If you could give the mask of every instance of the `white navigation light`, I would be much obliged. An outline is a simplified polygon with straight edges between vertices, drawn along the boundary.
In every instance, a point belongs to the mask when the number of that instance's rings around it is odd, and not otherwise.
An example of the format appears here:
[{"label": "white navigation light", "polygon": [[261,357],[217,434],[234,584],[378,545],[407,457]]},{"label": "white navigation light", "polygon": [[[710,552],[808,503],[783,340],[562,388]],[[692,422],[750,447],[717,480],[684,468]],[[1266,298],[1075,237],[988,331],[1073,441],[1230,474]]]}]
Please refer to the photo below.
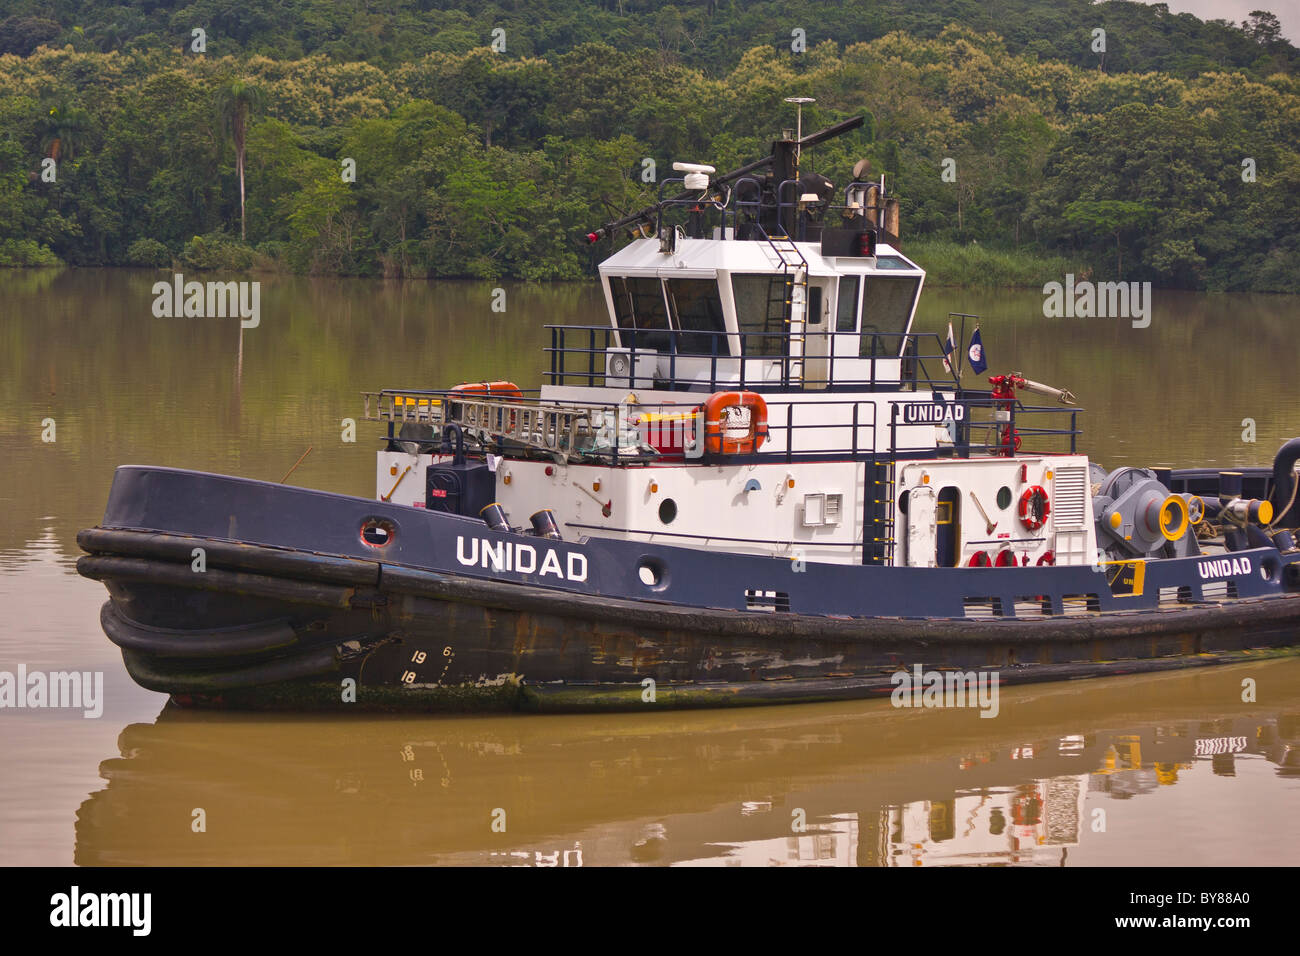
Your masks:
[{"label": "white navigation light", "polygon": [[688,190],[700,190],[707,189],[709,184],[709,174],[716,172],[716,168],[710,165],[678,162],[673,162],[673,170],[687,174],[684,178],[684,187]]}]

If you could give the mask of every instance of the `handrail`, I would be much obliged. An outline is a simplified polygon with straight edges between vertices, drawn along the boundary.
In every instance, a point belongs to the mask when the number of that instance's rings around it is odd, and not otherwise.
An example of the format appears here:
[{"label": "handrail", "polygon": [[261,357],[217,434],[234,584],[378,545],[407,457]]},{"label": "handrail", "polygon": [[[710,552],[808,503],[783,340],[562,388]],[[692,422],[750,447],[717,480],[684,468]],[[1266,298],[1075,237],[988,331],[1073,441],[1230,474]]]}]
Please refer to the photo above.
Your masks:
[{"label": "handrail", "polygon": [[[598,461],[622,464],[699,459],[715,461],[693,444],[702,433],[703,401],[663,402],[611,402],[479,396],[460,392],[395,389],[365,393],[365,420],[387,422],[389,442],[414,441],[428,444],[438,440],[444,425],[456,423],[483,449],[498,453],[539,454],[561,461]],[[771,396],[768,402],[769,442],[746,459],[755,461],[860,460],[879,462],[948,454],[962,458],[1002,457],[1004,450],[996,439],[1007,423],[991,418],[975,421],[976,413],[1004,411],[1006,401],[986,392],[960,390],[949,400],[946,396],[886,399],[858,398],[833,399]],[[1052,439],[1069,438],[1069,453],[1076,453],[1078,408],[1017,405],[1010,423],[1026,444]],[[940,401],[954,410],[954,419],[906,421],[905,405],[937,405]],[[939,443],[936,431],[924,445],[899,445],[899,430],[907,427],[911,436],[925,435],[925,426],[945,427],[955,420],[952,442]],[[1025,416],[1070,414],[1068,429],[1024,424]],[[883,410],[890,437],[886,446],[879,447],[879,411]],[[397,432],[396,426],[414,423],[429,429],[421,436]],[[1048,453],[1053,449],[1022,448],[1019,454]],[[821,421],[807,414],[816,411]]]},{"label": "handrail", "polygon": [[[658,389],[694,391],[738,386],[758,389],[873,390],[907,388],[958,389],[962,385],[953,371],[933,376],[925,363],[929,359],[937,369],[944,358],[943,343],[937,333],[899,332],[799,331],[763,332],[667,329],[629,329],[606,326],[550,325],[552,345],[542,350],[550,356],[547,378],[550,385],[581,384],[593,387],[605,384],[605,363],[595,358],[607,354],[617,334],[635,367],[637,355],[665,356],[667,368],[657,367],[652,374],[633,374],[634,379],[652,379]],[[784,366],[778,381],[755,380],[753,365],[776,361]],[[826,354],[808,354],[806,344],[814,339],[825,339]],[[851,354],[837,354],[836,343],[847,340],[858,343]],[[777,355],[759,351],[755,343],[782,343]],[[682,342],[706,340],[708,349],[682,350]],[[643,344],[650,338],[665,338],[667,349],[656,349]],[[793,358],[802,364],[798,378],[791,377],[787,365]],[[683,367],[683,361],[708,360],[707,376],[698,366]],[[568,344],[569,338],[586,338],[586,346]],[[816,374],[817,362],[825,361],[824,374]],[[797,343],[804,346],[794,355],[790,346]],[[732,339],[739,347],[739,354],[733,354]],[[926,342],[925,353],[916,346]]]}]

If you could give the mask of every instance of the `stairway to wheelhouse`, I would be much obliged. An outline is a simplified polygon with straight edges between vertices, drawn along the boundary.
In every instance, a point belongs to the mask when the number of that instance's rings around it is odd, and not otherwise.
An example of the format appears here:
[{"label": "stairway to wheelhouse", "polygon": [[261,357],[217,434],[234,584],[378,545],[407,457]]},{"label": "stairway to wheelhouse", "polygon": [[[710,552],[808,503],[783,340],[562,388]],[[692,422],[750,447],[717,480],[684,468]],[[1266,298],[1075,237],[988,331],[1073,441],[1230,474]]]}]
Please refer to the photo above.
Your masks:
[{"label": "stairway to wheelhouse", "polygon": [[[786,236],[770,236],[765,233],[764,237],[777,258],[781,272],[773,276],[769,286],[763,333],[788,335],[788,347],[782,350],[786,357],[783,379],[788,382],[795,368],[801,371],[806,339],[806,313],[808,299],[808,262],[793,240]],[[796,328],[794,324],[793,306],[796,298],[796,291],[805,311]]]}]

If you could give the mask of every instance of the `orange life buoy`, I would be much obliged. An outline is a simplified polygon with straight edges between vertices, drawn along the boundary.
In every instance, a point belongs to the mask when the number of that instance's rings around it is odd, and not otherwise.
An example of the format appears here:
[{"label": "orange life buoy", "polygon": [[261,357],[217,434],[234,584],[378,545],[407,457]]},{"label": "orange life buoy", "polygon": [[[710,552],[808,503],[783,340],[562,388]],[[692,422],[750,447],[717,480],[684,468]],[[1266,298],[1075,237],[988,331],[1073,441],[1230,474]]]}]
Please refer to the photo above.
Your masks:
[{"label": "orange life buoy", "polygon": [[514,383],[507,381],[463,383],[451,388],[451,392],[479,393],[493,397],[506,397],[518,399],[523,399],[523,393]]},{"label": "orange life buoy", "polygon": [[1028,530],[1035,530],[1041,527],[1046,522],[1051,510],[1048,494],[1042,486],[1035,485],[1026,489],[1020,498],[1018,508],[1018,517]]},{"label": "orange life buoy", "polygon": [[[704,430],[706,451],[713,454],[748,454],[758,451],[768,437],[767,406],[762,396],[750,391],[713,393],[704,404]],[[739,438],[729,437],[724,419],[725,409],[738,406],[750,409],[749,424],[746,436]]]}]

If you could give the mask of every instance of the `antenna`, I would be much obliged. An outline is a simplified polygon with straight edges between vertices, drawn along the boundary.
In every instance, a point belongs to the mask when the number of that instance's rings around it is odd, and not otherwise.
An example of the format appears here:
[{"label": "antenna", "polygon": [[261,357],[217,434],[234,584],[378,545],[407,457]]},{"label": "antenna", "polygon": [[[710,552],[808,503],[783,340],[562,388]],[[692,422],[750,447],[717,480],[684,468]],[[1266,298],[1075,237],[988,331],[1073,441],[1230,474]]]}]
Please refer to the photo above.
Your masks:
[{"label": "antenna", "polygon": [[799,179],[799,173],[802,133],[802,108],[804,103],[814,103],[816,99],[809,97],[785,97],[784,102],[796,104],[797,110],[796,142],[794,151],[795,165],[795,179]]},{"label": "antenna", "polygon": [[715,173],[716,169],[711,165],[680,162],[673,162],[673,170],[686,173],[683,184],[684,188],[688,190],[707,190],[709,185],[709,175]]},{"label": "antenna", "polygon": [[[587,244],[593,244],[609,236],[615,231],[624,227],[639,229],[654,219],[659,209],[658,202],[637,212],[627,215],[587,233],[584,238]],[[813,146],[858,128],[864,123],[864,116],[856,116],[800,138],[793,145],[794,150],[806,146]],[[778,155],[774,145],[773,154],[712,178],[711,187],[716,189],[730,185],[756,171],[773,165]]]}]

